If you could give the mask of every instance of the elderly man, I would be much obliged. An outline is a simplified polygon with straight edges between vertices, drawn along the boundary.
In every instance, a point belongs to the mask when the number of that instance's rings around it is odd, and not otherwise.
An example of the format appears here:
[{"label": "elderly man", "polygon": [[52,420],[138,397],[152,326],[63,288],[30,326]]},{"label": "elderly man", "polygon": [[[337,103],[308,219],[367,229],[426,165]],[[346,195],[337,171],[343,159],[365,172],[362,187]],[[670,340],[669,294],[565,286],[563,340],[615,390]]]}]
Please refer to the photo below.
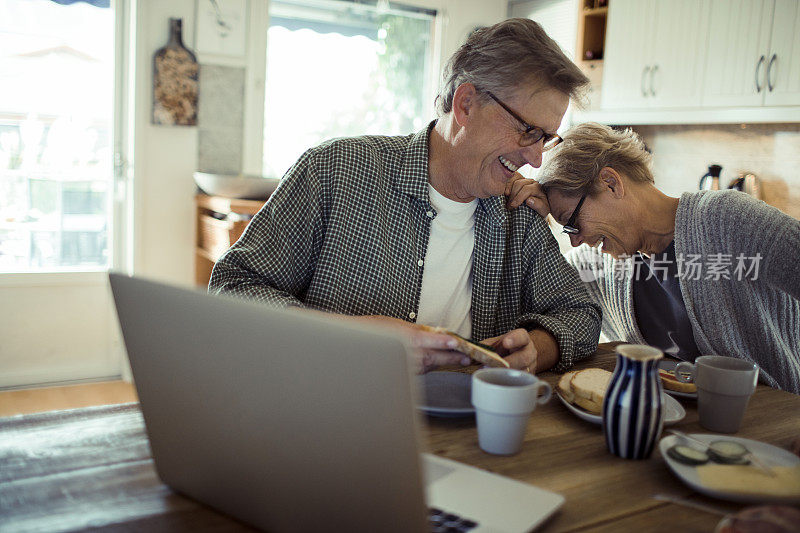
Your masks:
[{"label": "elderly man", "polygon": [[241,238],[214,266],[209,292],[236,295],[278,306],[306,307],[393,326],[406,334],[419,349],[418,369],[426,370],[439,365],[470,362],[453,351],[452,337],[420,329],[416,324],[439,326],[492,345],[515,368],[536,372],[556,366],[562,371],[595,350],[599,333],[600,309],[590,301],[576,273],[564,260],[546,224],[528,206],[508,211],[502,193],[520,165],[540,166],[543,152],[561,141],[556,133],[571,97],[588,81],[537,23],[526,19],[511,19],[474,33],[448,62],[443,89],[437,99],[440,118],[420,132],[404,137],[369,136],[331,140],[307,151],[286,174],[277,190],[251,223]]}]

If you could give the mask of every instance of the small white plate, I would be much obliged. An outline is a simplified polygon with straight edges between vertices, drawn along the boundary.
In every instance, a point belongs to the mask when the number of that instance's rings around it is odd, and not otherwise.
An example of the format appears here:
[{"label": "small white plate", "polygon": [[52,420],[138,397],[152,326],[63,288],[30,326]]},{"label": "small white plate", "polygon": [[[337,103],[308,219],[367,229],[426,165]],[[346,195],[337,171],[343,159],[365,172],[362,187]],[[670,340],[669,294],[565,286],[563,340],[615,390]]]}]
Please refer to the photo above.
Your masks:
[{"label": "small white plate", "polygon": [[[684,409],[678,401],[662,393],[664,401],[665,411],[665,425],[671,425],[677,423],[685,417],[686,413]],[[602,425],[602,416],[591,413],[580,407],[572,404],[565,399],[556,390],[556,394],[561,402],[574,414],[585,421],[599,425]]]},{"label": "small white plate", "polygon": [[474,416],[475,410],[471,403],[471,390],[472,374],[448,371],[433,371],[417,377],[417,383],[420,395],[420,404],[416,407],[430,416],[453,418]]},{"label": "small white plate", "polygon": [[[679,436],[671,435],[662,438],[659,444],[659,450],[661,454],[671,471],[687,485],[699,492],[712,497],[742,503],[759,503],[796,504],[800,503],[800,498],[792,498],[772,496],[761,496],[730,491],[719,491],[706,487],[701,483],[695,466],[686,465],[673,459],[667,454],[667,450],[677,443],[683,441]],[[716,440],[727,440],[740,443],[769,466],[793,466],[800,463],[800,458],[788,451],[759,441],[716,434],[690,434],[690,436],[705,443],[709,443]]]},{"label": "small white plate", "polygon": [[[664,359],[658,363],[658,369],[666,371],[672,373],[677,365],[680,361],[672,359]],[[674,397],[680,398],[687,399],[697,400],[697,392],[690,393],[670,390],[663,388],[664,392]]]}]

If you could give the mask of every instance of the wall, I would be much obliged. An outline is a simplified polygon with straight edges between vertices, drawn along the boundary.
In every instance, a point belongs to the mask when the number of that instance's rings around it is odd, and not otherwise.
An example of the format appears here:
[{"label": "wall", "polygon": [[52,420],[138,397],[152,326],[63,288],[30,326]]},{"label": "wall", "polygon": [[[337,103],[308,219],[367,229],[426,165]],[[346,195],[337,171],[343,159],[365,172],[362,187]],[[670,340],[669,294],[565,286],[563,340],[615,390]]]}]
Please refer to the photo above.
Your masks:
[{"label": "wall", "polygon": [[742,171],[753,172],[762,179],[763,200],[800,220],[800,134],[800,124],[748,124],[744,125],[702,125],[638,126],[633,129],[641,134],[654,155],[653,168],[657,186],[667,194],[677,196],[683,192],[697,190],[700,176],[706,173],[708,164],[717,163],[723,166],[721,181],[725,186]]},{"label": "wall", "polygon": [[139,0],[137,12],[136,45],[134,164],[134,269],[137,274],[185,285],[191,284],[193,272],[193,198],[195,190],[192,174],[197,166],[197,127],[161,126],[151,124],[150,115],[152,103],[152,59],[154,52],[164,45],[168,38],[168,19],[172,17],[183,18],[183,42],[189,49],[194,48],[195,0]]}]

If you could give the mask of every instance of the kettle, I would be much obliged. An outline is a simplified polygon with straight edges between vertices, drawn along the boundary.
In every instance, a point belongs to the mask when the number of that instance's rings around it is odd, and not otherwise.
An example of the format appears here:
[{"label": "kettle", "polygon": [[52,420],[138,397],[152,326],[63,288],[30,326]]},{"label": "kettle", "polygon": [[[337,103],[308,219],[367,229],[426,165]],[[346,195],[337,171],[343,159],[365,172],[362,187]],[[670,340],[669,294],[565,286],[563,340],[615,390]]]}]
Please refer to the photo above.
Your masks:
[{"label": "kettle", "polygon": [[700,190],[720,190],[720,176],[722,168],[719,164],[713,164],[708,167],[708,172],[700,178],[699,187]]},{"label": "kettle", "polygon": [[729,184],[728,188],[738,190],[746,193],[758,199],[762,199],[760,180],[755,174],[747,172],[741,174]]}]

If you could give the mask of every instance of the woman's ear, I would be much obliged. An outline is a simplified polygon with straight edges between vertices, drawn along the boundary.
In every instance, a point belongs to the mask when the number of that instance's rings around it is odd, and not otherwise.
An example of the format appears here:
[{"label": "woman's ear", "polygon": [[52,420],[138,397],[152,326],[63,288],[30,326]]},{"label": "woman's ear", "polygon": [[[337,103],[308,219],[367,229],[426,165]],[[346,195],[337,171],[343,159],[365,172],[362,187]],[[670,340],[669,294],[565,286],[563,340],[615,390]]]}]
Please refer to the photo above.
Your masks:
[{"label": "woman's ear", "polygon": [[469,120],[477,102],[477,91],[474,85],[470,83],[462,83],[456,90],[453,97],[452,109],[455,120],[459,126],[464,127]]},{"label": "woman's ear", "polygon": [[609,191],[613,195],[615,199],[622,199],[625,195],[624,183],[619,173],[611,167],[603,167],[599,174],[600,181],[603,187],[603,190]]}]

